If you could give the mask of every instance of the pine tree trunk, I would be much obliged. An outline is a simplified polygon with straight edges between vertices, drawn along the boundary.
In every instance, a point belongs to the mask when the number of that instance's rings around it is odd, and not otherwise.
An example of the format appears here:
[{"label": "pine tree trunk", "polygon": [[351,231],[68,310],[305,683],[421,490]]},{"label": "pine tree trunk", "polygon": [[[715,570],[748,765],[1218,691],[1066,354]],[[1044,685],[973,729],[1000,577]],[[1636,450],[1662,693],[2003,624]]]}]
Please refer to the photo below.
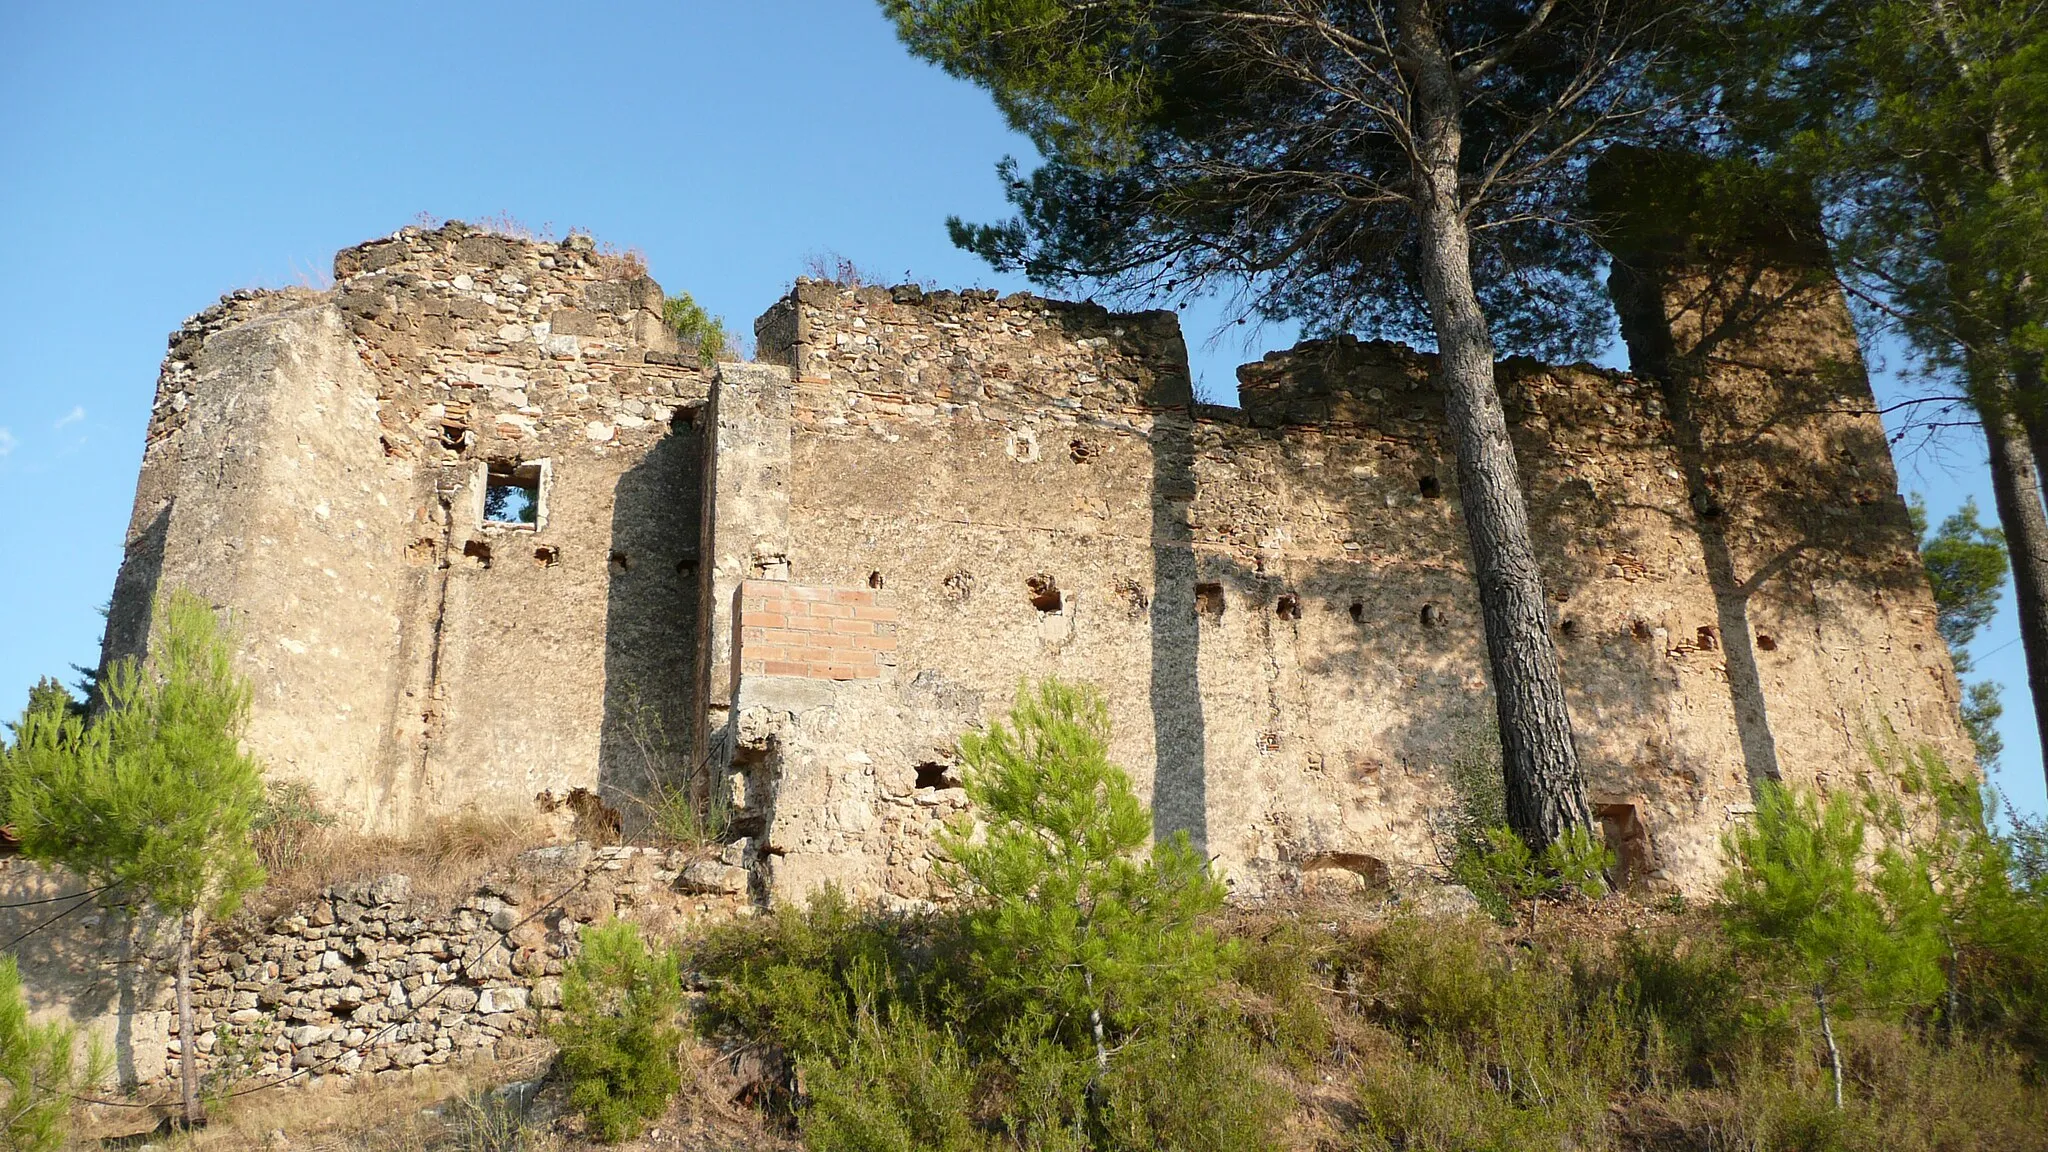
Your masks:
[{"label": "pine tree trunk", "polygon": [[1092,973],[1084,970],[1084,984],[1091,999],[1090,1022],[1093,1040],[1095,1045],[1098,1070],[1098,1077],[1107,1071],[1109,1062],[1106,1046],[1105,1031],[1099,1006],[1092,1003],[1093,997],[1093,988]]},{"label": "pine tree trunk", "polygon": [[2044,510],[2040,465],[2031,440],[2011,413],[1987,407],[1979,414],[1987,443],[1994,500],[2008,547],[2029,691],[2043,750],[2048,753],[2048,510]]},{"label": "pine tree trunk", "polygon": [[1549,621],[1550,612],[1534,552],[1519,470],[1494,377],[1495,349],[1472,282],[1469,238],[1462,212],[1459,183],[1461,93],[1436,25],[1437,14],[1432,0],[1400,0],[1397,16],[1405,72],[1415,93],[1414,203],[1421,235],[1421,277],[1439,344],[1439,374],[1479,597],[1504,756],[1506,813],[1510,826],[1538,853],[1568,829],[1591,823]]},{"label": "pine tree trunk", "polygon": [[1840,1052],[1833,1032],[1826,994],[1823,985],[1814,985],[1813,994],[1817,1005],[1822,1031],[1829,1057],[1832,1080],[1834,1108],[1840,1112],[1843,1107],[1842,1070]]},{"label": "pine tree trunk", "polygon": [[188,911],[181,916],[180,922],[175,992],[180,1031],[180,1081],[183,1122],[186,1127],[195,1127],[203,1122],[198,1095],[198,1079],[196,1063],[196,1044],[197,1036],[191,992],[191,975],[197,911]]}]

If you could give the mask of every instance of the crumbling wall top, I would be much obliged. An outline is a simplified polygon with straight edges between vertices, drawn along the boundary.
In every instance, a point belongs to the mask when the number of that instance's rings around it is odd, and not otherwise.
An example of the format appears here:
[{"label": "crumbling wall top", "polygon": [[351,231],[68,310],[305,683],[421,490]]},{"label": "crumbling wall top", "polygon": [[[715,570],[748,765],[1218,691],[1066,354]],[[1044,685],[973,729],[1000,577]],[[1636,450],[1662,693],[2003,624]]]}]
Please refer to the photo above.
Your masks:
[{"label": "crumbling wall top", "polygon": [[755,323],[759,360],[789,366],[799,382],[830,383],[839,388],[925,403],[994,405],[1009,408],[1107,412],[1189,407],[1192,399],[1186,352],[1177,317],[1170,312],[1115,313],[1097,304],[1056,301],[1025,293],[999,297],[993,290],[930,291],[913,284],[881,289],[799,279],[792,291]]}]

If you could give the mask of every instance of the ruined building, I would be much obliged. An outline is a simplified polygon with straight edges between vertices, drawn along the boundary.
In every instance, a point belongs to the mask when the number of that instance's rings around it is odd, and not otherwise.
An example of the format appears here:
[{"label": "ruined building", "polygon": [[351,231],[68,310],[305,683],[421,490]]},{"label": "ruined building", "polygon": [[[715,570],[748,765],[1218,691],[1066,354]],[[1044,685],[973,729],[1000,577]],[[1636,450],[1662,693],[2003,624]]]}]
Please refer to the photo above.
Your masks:
[{"label": "ruined building", "polygon": [[[238,292],[176,332],[161,377],[107,640],[110,657],[142,650],[154,590],[187,585],[229,612],[256,696],[249,742],[277,777],[301,780],[357,827],[394,828],[429,813],[579,801],[587,818],[635,829],[648,799],[706,779],[734,808],[733,882],[784,897],[832,880],[865,897],[931,898],[931,833],[962,808],[956,736],[1004,709],[1021,681],[1050,673],[1102,687],[1115,725],[1114,748],[1166,830],[1186,828],[1242,897],[1383,877],[1435,861],[1429,815],[1448,801],[1447,768],[1485,752],[1491,713],[1478,613],[1429,357],[1390,344],[1309,343],[1241,368],[1238,408],[1195,403],[1177,320],[1020,296],[798,283],[757,322],[757,361],[706,367],[664,327],[657,285],[581,238],[538,244],[448,224],[341,252],[330,291]],[[1927,748],[1967,765],[1955,683],[1841,292],[1810,257],[1776,252],[1712,268],[1673,255],[1626,265],[1616,282],[1636,374],[1512,361],[1502,367],[1591,796],[1634,881],[1696,890],[1715,876],[1719,839],[1761,775],[1823,785],[1873,775],[1893,749]]]}]

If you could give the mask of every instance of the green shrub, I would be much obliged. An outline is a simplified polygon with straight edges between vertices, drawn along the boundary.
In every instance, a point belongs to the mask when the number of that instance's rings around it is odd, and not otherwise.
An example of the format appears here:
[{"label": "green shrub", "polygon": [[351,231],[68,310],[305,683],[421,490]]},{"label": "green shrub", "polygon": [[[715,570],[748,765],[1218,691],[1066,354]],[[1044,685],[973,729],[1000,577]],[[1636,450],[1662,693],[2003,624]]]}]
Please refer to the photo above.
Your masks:
[{"label": "green shrub", "polygon": [[1552,958],[1488,946],[1483,925],[1398,921],[1371,937],[1364,957],[1367,985],[1380,1023],[1398,1036],[1404,1057],[1360,1080],[1364,1146],[1370,1149],[1433,1149],[1571,1147],[1594,1142],[1614,1096],[1633,1079],[1643,1037],[1625,1012],[1626,997]]},{"label": "green shrub", "polygon": [[685,343],[694,346],[704,367],[709,368],[730,351],[731,339],[722,318],[711,315],[686,292],[665,299],[662,310],[663,322]]},{"label": "green shrub", "polygon": [[1497,732],[1490,726],[1459,729],[1448,742],[1452,751],[1443,771],[1454,802],[1431,815],[1438,853],[1456,881],[1470,890],[1482,909],[1506,926],[1516,923],[1516,906],[1529,906],[1533,926],[1539,900],[1596,898],[1606,891],[1605,875],[1616,863],[1600,836],[1588,827],[1573,828],[1536,855],[1507,825],[1505,808],[1505,778]]},{"label": "green shrub", "polygon": [[1297,924],[1284,923],[1261,936],[1245,941],[1238,952],[1234,980],[1251,994],[1246,1009],[1247,1020],[1260,1041],[1282,1055],[1297,1073],[1307,1075],[1328,1051],[1332,1041],[1332,1027],[1314,990],[1328,977],[1320,974],[1318,950]]},{"label": "green shrub", "polygon": [[818,1152],[975,1152],[992,1146],[991,1138],[977,1127],[974,1114],[975,1074],[968,1056],[951,1034],[933,1026],[899,1003],[882,1014],[863,1007],[854,1021],[838,1059],[816,1062],[808,1081],[810,1101],[800,1120],[805,1144]]},{"label": "green shrub", "polygon": [[1283,1114],[1278,1097],[1260,1086],[1257,1054],[1242,1029],[1222,1026],[1196,1012],[1129,1040],[1102,1081],[1101,1140],[1095,1147],[1125,1149],[1183,1149],[1192,1152],[1235,1152],[1276,1146],[1273,1135]]},{"label": "green shrub", "polygon": [[16,960],[0,956],[0,1148],[7,1152],[54,1152],[64,1146],[68,1127],[70,1095],[78,1086],[95,1082],[104,1074],[105,1062],[97,1051],[90,1053],[82,1070],[77,1063],[75,1032],[59,1023],[36,1026],[29,1022],[28,1008]]},{"label": "green shrub", "polygon": [[570,1087],[570,1100],[598,1139],[611,1143],[637,1135],[644,1121],[659,1116],[680,1087],[678,1048],[682,1036],[677,1020],[682,1005],[678,958],[671,949],[652,955],[633,924],[616,922],[588,927],[583,933],[580,952],[565,973],[562,988],[562,1017],[550,1031],[560,1050],[558,1060]]},{"label": "green shrub", "polygon": [[1221,989],[1236,955],[1204,919],[1221,906],[1222,889],[1183,835],[1150,846],[1151,819],[1123,771],[1107,761],[1107,716],[1098,695],[1049,681],[1023,693],[1007,721],[962,739],[967,789],[983,828],[955,827],[941,840],[962,899],[948,911],[915,917],[857,909],[829,888],[806,907],[711,932],[693,959],[710,982],[705,1025],[713,1034],[777,1046],[795,1061],[807,1096],[791,1101],[807,1145],[834,1150],[1013,1147],[1036,1149],[1270,1148],[1277,1105],[1258,1069],[1258,1044]]}]

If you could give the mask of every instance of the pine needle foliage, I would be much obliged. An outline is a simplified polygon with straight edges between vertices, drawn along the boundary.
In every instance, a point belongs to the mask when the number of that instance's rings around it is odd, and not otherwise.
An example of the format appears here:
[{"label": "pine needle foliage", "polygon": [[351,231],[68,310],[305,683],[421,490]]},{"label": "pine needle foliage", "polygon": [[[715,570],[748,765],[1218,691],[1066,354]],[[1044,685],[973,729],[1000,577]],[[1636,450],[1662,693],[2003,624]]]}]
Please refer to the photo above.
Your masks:
[{"label": "pine needle foliage", "polygon": [[962,739],[965,788],[984,824],[985,837],[977,841],[968,828],[955,828],[942,842],[971,905],[965,925],[978,981],[991,1001],[1035,1019],[1064,1041],[1103,1049],[1141,1027],[1157,1023],[1158,1012],[1219,979],[1230,960],[1226,949],[1198,920],[1222,906],[1224,890],[1182,832],[1145,852],[1153,821],[1122,770],[1107,760],[1109,727],[1105,702],[1094,690],[1049,679],[1020,693],[1007,725],[999,721]]},{"label": "pine needle foliage", "polygon": [[[249,832],[264,800],[261,768],[241,747],[252,693],[232,666],[230,650],[208,603],[182,588],[158,604],[148,661],[117,661],[102,681],[107,706],[89,722],[55,706],[28,715],[7,760],[8,807],[26,856],[76,872],[120,901],[144,903],[178,925],[177,1004],[187,1034],[194,1034],[190,989],[192,956],[203,919],[226,917],[264,878]],[[179,1062],[187,1124],[200,1119],[194,1047],[187,1046]]]},{"label": "pine needle foliage", "polygon": [[1876,882],[1865,883],[1860,867],[1865,857],[1866,822],[1851,797],[1839,793],[1821,802],[1767,781],[1759,790],[1754,824],[1731,834],[1728,845],[1732,866],[1723,886],[1727,932],[1738,948],[1762,957],[1811,996],[1828,1047],[1837,1109],[1841,1106],[1842,1071],[1832,1024],[1850,1006],[1895,1010],[1931,1005],[1942,991],[1941,950],[1924,877],[1916,877],[1908,861],[1891,851],[1879,852]]},{"label": "pine needle foliage", "polygon": [[10,808],[27,856],[69,868],[96,883],[115,886],[174,917],[197,911],[213,919],[230,914],[263,877],[248,835],[264,799],[260,765],[239,747],[250,704],[250,686],[234,670],[211,608],[193,593],[178,589],[158,612],[159,626],[146,664],[130,658],[113,664],[105,681],[107,709],[89,724],[55,708],[28,716],[12,756]]},{"label": "pine needle foliage", "polygon": [[602,1142],[616,1142],[637,1136],[645,1122],[661,1115],[680,1088],[678,1049],[683,1035],[678,1020],[682,1005],[678,957],[673,949],[651,952],[633,923],[615,922],[592,926],[581,933],[581,951],[565,972],[562,987],[562,1018],[551,1031],[559,1047],[559,1064],[570,1085],[569,1102],[582,1114],[591,1133]]},{"label": "pine needle foliage", "polygon": [[56,1152],[64,1146],[68,1125],[70,1093],[78,1084],[97,1080],[103,1063],[95,1051],[80,1074],[74,1031],[61,1023],[32,1025],[16,959],[0,956],[0,1152]]}]

